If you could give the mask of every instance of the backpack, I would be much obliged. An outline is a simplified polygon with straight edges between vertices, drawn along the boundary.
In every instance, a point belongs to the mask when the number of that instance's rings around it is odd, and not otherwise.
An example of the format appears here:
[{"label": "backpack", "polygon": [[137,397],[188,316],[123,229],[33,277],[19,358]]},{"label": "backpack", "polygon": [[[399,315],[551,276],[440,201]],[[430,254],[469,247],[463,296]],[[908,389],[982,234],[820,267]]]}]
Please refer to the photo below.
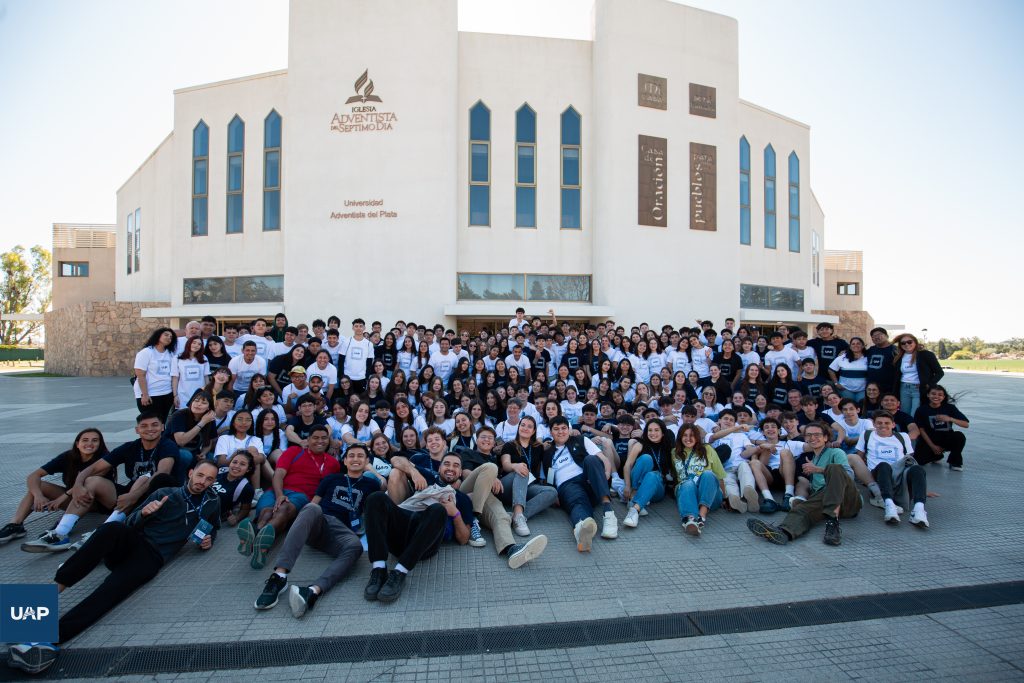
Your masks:
[{"label": "backpack", "polygon": [[[907,450],[907,446],[902,434],[898,431],[894,431],[893,434],[900,443],[903,450],[904,457],[908,456]],[[874,431],[869,429],[864,432],[864,453],[867,454],[868,446],[871,436]]]}]

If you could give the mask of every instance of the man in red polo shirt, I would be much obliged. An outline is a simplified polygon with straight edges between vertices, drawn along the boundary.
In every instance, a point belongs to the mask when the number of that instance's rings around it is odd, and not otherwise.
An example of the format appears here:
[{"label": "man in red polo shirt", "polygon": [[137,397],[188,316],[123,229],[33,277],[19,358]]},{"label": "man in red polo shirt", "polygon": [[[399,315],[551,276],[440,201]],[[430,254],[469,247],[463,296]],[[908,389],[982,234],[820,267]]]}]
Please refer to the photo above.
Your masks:
[{"label": "man in red polo shirt", "polygon": [[263,493],[256,505],[255,526],[248,518],[238,524],[237,531],[240,541],[238,548],[239,553],[250,558],[251,567],[258,570],[264,567],[267,555],[275,540],[276,535],[287,530],[301,509],[313,498],[320,483],[326,476],[339,473],[341,469],[339,461],[327,452],[330,440],[329,429],[324,425],[313,425],[307,439],[307,447],[291,446],[278,458],[271,488]]}]

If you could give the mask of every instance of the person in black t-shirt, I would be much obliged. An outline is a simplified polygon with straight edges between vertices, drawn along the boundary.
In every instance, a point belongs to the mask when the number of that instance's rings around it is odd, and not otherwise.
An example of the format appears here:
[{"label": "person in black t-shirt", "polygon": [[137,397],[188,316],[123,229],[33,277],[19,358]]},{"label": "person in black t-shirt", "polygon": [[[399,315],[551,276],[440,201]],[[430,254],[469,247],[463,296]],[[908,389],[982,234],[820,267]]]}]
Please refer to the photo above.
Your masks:
[{"label": "person in black t-shirt", "polygon": [[288,420],[285,433],[289,443],[306,449],[308,436],[314,426],[326,425],[326,421],[320,416],[316,414],[316,399],[309,394],[304,394],[297,399],[297,414]]},{"label": "person in black t-shirt", "polygon": [[308,545],[327,554],[332,560],[320,577],[307,586],[292,585],[288,597],[293,616],[300,617],[315,605],[320,596],[328,591],[346,575],[362,553],[362,545],[358,536],[362,532],[366,502],[370,494],[381,491],[385,480],[371,467],[369,455],[364,444],[357,443],[349,446],[344,457],[345,472],[329,475],[321,481],[311,502],[302,508],[289,530],[279,552],[275,568],[255,604],[256,609],[267,610],[277,605],[279,595],[287,589],[287,576],[293,568],[304,546]]},{"label": "person in black t-shirt", "polygon": [[255,468],[255,460],[250,452],[240,448],[233,454],[225,467],[220,467],[216,481],[210,488],[220,497],[221,520],[229,526],[235,526],[243,519],[247,518],[250,513],[255,492],[249,478]]},{"label": "person in black t-shirt", "polygon": [[163,436],[174,441],[180,450],[181,465],[187,470],[192,468],[193,463],[197,462],[206,456],[217,439],[216,418],[209,395],[204,390],[198,390],[193,395],[185,407],[173,413],[168,421]]},{"label": "person in black t-shirt", "polygon": [[901,406],[898,395],[891,393],[883,393],[881,397],[881,409],[891,413],[898,430],[909,435],[911,440],[916,443],[920,436],[920,431],[914,420],[913,416],[901,410]]},{"label": "person in black t-shirt", "polygon": [[819,380],[828,381],[828,368],[831,363],[849,348],[848,342],[834,336],[834,327],[831,323],[823,322],[816,326],[816,338],[808,341],[808,346],[815,350],[818,360]]},{"label": "person in black t-shirt", "polygon": [[[90,510],[96,501],[115,508],[106,521],[123,521],[131,510],[155,488],[181,485],[181,481],[174,478],[171,473],[178,460],[179,450],[174,442],[163,437],[163,420],[154,413],[144,412],[136,417],[136,433],[141,437],[116,448],[80,471],[69,490],[71,501],[65,513],[56,527],[36,540],[22,545],[22,550],[29,552],[50,552],[66,550],[74,546],[70,539],[70,534],[81,515]],[[125,475],[130,481],[128,485],[115,484],[116,468],[123,465]]]},{"label": "person in black t-shirt", "polygon": [[951,403],[948,393],[941,385],[934,385],[928,390],[927,403],[918,408],[914,415],[915,421],[921,431],[921,439],[924,443],[924,447],[919,447],[914,454],[919,463],[923,464],[934,461],[941,461],[944,452],[949,450],[948,464],[951,471],[963,471],[963,450],[966,444],[966,437],[963,433],[953,430],[954,425],[966,430],[970,424],[967,417],[955,406]]},{"label": "person in black t-shirt", "polygon": [[864,352],[868,362],[867,381],[877,383],[883,392],[891,391],[894,387],[896,370],[894,360],[898,348],[890,342],[887,330],[881,327],[876,327],[869,332],[873,345]]},{"label": "person in black t-shirt", "polygon": [[[70,449],[61,453],[28,475],[27,482],[28,491],[20,502],[10,522],[0,530],[0,544],[26,536],[24,522],[33,511],[44,512],[66,509],[72,501],[70,491],[80,471],[108,453],[101,431],[95,428],[87,428],[78,433]],[[92,509],[112,509],[114,498],[93,501]],[[63,486],[42,480],[43,477],[61,473]]]}]

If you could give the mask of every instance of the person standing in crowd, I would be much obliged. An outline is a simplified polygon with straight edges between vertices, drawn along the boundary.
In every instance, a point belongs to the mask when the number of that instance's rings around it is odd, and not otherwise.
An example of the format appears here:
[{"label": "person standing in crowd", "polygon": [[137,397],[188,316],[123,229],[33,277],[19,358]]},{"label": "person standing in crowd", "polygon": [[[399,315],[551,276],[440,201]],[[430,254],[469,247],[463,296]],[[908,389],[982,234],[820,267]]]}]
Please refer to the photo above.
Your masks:
[{"label": "person standing in crowd", "polygon": [[858,403],[863,401],[867,382],[868,361],[864,354],[865,348],[864,341],[859,337],[852,337],[846,350],[829,364],[829,376],[839,390],[842,397],[851,399]]},{"label": "person standing in crowd", "polygon": [[177,336],[171,328],[162,327],[155,330],[149,337],[141,350],[136,354],[133,366],[134,372],[134,393],[139,413],[150,412],[158,416],[163,422],[174,406],[174,396],[172,378],[176,362],[174,350],[177,346]]},{"label": "person standing in crowd", "polygon": [[268,369],[267,360],[258,353],[259,345],[250,339],[242,343],[242,353],[230,361],[228,367],[234,378],[232,388],[237,398],[245,395],[250,388],[253,377],[257,375],[265,377]]},{"label": "person standing in crowd", "polygon": [[898,347],[890,342],[888,332],[884,327],[875,327],[870,332],[870,338],[873,345],[865,351],[868,365],[867,372],[867,382],[877,384],[882,393],[893,390],[896,381],[895,358]]},{"label": "person standing in crowd", "polygon": [[895,373],[894,390],[898,392],[903,410],[913,415],[922,404],[927,401],[928,392],[942,380],[944,372],[935,354],[927,349],[921,348],[917,338],[913,334],[905,333],[897,337],[898,350],[894,361]]},{"label": "person standing in crowd", "polygon": [[351,380],[351,393],[360,394],[365,391],[367,377],[372,371],[372,365],[374,358],[374,345],[365,334],[365,321],[361,318],[357,318],[352,321],[352,337],[344,338],[341,342],[344,348],[339,359],[339,364],[342,369],[342,374]]},{"label": "person standing in crowd", "polygon": [[816,325],[816,338],[808,341],[808,346],[813,349],[818,359],[819,380],[829,381],[828,369],[832,362],[848,349],[848,343],[844,340],[836,337],[832,323],[823,322]]},{"label": "person standing in crowd", "polygon": [[203,341],[199,336],[189,337],[184,345],[184,349],[178,356],[172,370],[172,384],[174,396],[174,408],[178,409],[186,405],[194,393],[204,387],[210,374],[210,364],[205,360]]}]

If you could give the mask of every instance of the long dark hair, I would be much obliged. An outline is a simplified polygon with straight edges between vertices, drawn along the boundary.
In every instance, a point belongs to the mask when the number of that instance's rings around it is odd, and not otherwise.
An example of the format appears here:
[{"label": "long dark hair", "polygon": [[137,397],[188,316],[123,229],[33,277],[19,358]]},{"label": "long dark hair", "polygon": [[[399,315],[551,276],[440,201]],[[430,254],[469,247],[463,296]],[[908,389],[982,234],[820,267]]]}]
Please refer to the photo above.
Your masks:
[{"label": "long dark hair", "polygon": [[845,356],[848,361],[854,361],[855,359],[854,353],[852,349],[852,342],[856,340],[861,342],[861,356],[864,357],[866,348],[866,345],[862,337],[854,336],[850,338],[849,343],[850,345],[845,352]]},{"label": "long dark hair", "polygon": [[280,418],[274,410],[265,410],[260,413],[258,420],[253,420],[251,431],[252,435],[262,440],[267,435],[263,433],[263,423],[267,415],[273,416],[274,424],[272,431],[271,451],[279,449],[280,443]]},{"label": "long dark hair", "polygon": [[72,488],[79,473],[88,466],[84,461],[80,450],[78,444],[80,440],[85,434],[94,433],[99,437],[99,446],[97,450],[89,464],[95,462],[109,452],[101,431],[97,428],[93,427],[82,429],[76,436],[71,447],[68,452],[68,465],[62,475],[62,480],[65,487],[69,490]]},{"label": "long dark hair", "polygon": [[[674,475],[674,467],[672,466],[674,462],[685,462],[685,446],[683,445],[682,438],[686,432],[692,434],[695,444],[692,452],[694,456],[704,461],[706,467],[708,464],[708,451],[709,445],[704,443],[700,428],[695,424],[685,424],[680,427],[676,436],[671,458],[667,461],[662,463],[661,472],[666,478],[670,475]],[[677,481],[676,484],[682,483]]]},{"label": "long dark hair", "polygon": [[[187,360],[193,357],[190,350],[193,340],[203,340],[199,335],[194,335],[187,338],[183,351],[178,357],[179,360]],[[203,344],[194,357],[197,362],[201,364],[206,362]]]},{"label": "long dark hair", "polygon": [[[656,459],[655,465],[659,470],[664,468],[666,462],[670,461],[673,445],[671,437],[671,433],[667,428],[663,420],[659,418],[653,418],[647,421],[639,441],[641,445],[641,454],[648,454]],[[662,432],[662,438],[660,443],[655,443],[649,439],[649,430],[652,425],[658,425]]]},{"label": "long dark hair", "polygon": [[165,350],[169,350],[173,353],[176,349],[177,339],[177,335],[173,329],[168,327],[160,327],[152,332],[143,346],[143,348],[155,348],[159,342],[162,335],[166,332],[170,332],[172,336],[171,342]]}]

